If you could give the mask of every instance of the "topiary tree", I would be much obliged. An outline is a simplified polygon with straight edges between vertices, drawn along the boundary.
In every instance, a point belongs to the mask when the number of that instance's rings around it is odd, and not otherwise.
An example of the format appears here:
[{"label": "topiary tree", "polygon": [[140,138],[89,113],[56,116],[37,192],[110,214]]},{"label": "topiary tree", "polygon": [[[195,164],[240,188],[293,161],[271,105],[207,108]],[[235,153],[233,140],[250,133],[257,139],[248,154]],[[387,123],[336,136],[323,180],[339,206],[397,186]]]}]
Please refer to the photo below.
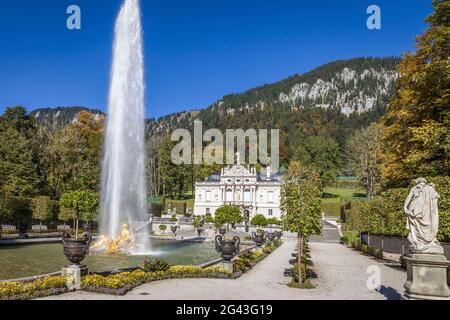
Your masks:
[{"label": "topiary tree", "polygon": [[216,210],[215,214],[215,218],[216,226],[219,225],[224,226],[226,223],[229,230],[229,224],[232,224],[233,228],[236,223],[240,223],[243,221],[243,217],[240,210],[237,206],[228,205],[220,207]]},{"label": "topiary tree", "polygon": [[273,218],[268,218],[267,220],[267,224],[270,225],[279,225],[280,223],[280,221],[275,217],[271,217]]},{"label": "topiary tree", "polygon": [[58,219],[63,222],[66,223],[71,220],[75,220],[75,215],[76,217],[75,211],[72,209],[61,206],[60,207],[59,213],[58,215]]},{"label": "topiary tree", "polygon": [[167,228],[167,225],[163,224],[160,224],[159,227],[159,229],[163,234]]},{"label": "topiary tree", "polygon": [[[313,234],[320,234],[322,225],[321,222],[321,186],[320,175],[313,169],[301,166],[299,162],[293,161],[283,179],[281,190],[281,199],[282,221],[283,229],[290,232],[297,233],[298,237],[298,262],[300,266],[302,262],[301,258],[303,254],[303,243],[305,238]],[[304,281],[299,271],[299,285]]]},{"label": "topiary tree", "polygon": [[208,223],[214,223],[214,219],[210,213],[206,214],[205,218],[205,222]]},{"label": "topiary tree", "polygon": [[193,220],[193,226],[197,232],[200,237],[200,227],[201,227],[203,223],[202,218],[201,216],[195,216]]},{"label": "topiary tree", "polygon": [[251,219],[250,223],[255,226],[265,226],[269,223],[268,222],[265,216],[261,214],[257,214]]},{"label": "topiary tree", "polygon": [[82,215],[90,215],[94,216],[98,209],[99,203],[99,198],[97,193],[87,190],[79,190],[77,191],[71,191],[63,194],[60,200],[60,205],[66,208],[72,209],[75,214],[75,235],[78,239],[78,222],[82,217]]},{"label": "topiary tree", "polygon": [[51,199],[49,197],[45,196],[39,196],[32,199],[31,198],[31,202],[32,214],[33,218],[40,221],[40,225],[42,225],[42,221],[51,219],[53,216],[53,203]]}]

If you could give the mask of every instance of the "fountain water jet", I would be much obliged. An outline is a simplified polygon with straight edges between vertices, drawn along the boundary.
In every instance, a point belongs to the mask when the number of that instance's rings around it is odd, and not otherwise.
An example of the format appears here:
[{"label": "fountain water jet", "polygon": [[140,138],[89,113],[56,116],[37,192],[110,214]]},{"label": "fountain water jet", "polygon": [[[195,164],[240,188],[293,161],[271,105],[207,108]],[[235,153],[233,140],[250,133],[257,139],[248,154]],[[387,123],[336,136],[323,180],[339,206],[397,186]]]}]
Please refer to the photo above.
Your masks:
[{"label": "fountain water jet", "polygon": [[[150,251],[148,232],[135,231],[148,220],[146,195],[145,152],[144,95],[144,71],[141,17],[139,0],[125,0],[122,6],[116,22],[109,96],[107,125],[105,137],[104,157],[102,167],[102,178],[100,232],[104,236],[92,247],[106,250],[110,247],[118,247],[121,252],[135,254],[144,254]],[[129,234],[129,238],[124,241],[125,236],[124,232]]]}]

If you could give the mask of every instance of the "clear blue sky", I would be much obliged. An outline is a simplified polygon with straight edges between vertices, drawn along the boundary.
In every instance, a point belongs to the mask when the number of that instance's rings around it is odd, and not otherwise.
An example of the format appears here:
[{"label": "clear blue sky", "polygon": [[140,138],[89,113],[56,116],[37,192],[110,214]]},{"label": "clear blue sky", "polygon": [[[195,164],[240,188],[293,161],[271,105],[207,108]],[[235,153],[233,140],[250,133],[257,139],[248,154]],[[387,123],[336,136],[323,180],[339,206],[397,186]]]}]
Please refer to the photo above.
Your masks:
[{"label": "clear blue sky", "polygon": [[[244,91],[255,86],[280,80],[292,74],[305,72],[327,62],[361,56],[390,56],[413,50],[415,36],[427,28],[423,20],[432,10],[430,0],[349,0],[341,1],[331,0],[313,1],[291,0],[141,0],[144,27],[146,68],[146,95],[147,115],[153,117],[187,109],[205,108],[225,94]],[[29,111],[36,108],[77,105],[106,110],[114,22],[122,0],[1,0],[0,8],[0,114],[7,106],[24,105]],[[80,5],[82,12],[82,31],[69,31],[66,27],[66,8],[71,4]],[[382,30],[371,31],[366,28],[366,8],[371,4],[380,5],[382,12]]]}]

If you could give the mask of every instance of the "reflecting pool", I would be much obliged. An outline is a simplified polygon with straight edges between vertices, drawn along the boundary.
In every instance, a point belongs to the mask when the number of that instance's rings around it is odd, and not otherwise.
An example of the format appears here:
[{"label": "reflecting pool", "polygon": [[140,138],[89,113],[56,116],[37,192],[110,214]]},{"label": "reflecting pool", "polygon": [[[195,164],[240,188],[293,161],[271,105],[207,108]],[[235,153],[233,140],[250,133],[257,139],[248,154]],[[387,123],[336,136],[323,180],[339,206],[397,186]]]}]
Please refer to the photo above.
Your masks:
[{"label": "reflecting pool", "polygon": [[[215,251],[213,242],[186,242],[167,240],[152,240],[152,248],[155,253],[150,256],[129,256],[123,255],[107,256],[92,254],[86,257],[82,263],[88,266],[91,271],[97,272],[130,267],[141,266],[143,261],[146,257],[161,258],[172,264],[190,264],[197,265],[218,258],[219,254]],[[69,261],[64,257],[62,244],[42,244],[19,246],[10,246],[0,247],[0,280],[19,278],[50,273],[58,271],[63,267],[68,265]]]}]

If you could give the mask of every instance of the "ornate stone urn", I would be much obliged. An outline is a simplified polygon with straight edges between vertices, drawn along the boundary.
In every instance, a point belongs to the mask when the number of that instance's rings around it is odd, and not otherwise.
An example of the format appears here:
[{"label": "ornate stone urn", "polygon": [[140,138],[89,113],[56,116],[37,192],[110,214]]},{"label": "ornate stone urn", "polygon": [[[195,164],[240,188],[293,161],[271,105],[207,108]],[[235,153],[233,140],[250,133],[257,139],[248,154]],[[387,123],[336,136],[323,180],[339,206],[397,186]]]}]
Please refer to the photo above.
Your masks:
[{"label": "ornate stone urn", "polygon": [[275,234],[278,239],[282,239],[281,238],[283,234],[281,231],[275,231]]},{"label": "ornate stone urn", "polygon": [[271,242],[274,240],[276,236],[274,232],[266,232],[266,238]]},{"label": "ornate stone urn", "polygon": [[261,246],[265,243],[266,237],[265,233],[258,233],[254,231],[252,234],[252,238],[255,243],[257,246]]},{"label": "ornate stone urn", "polygon": [[240,249],[240,238],[236,236],[231,240],[224,239],[222,235],[217,235],[215,239],[215,247],[216,251],[220,252],[221,256],[224,260],[229,261],[237,254],[239,253]]},{"label": "ornate stone urn", "polygon": [[176,232],[178,228],[176,227],[178,226],[172,225],[170,228],[173,234],[175,235]]},{"label": "ornate stone urn", "polygon": [[91,234],[87,233],[82,234],[81,238],[75,238],[71,237],[69,233],[65,232],[62,238],[64,253],[67,258],[72,264],[76,266],[80,266],[80,263],[85,257],[89,252],[89,247],[92,240]]}]

